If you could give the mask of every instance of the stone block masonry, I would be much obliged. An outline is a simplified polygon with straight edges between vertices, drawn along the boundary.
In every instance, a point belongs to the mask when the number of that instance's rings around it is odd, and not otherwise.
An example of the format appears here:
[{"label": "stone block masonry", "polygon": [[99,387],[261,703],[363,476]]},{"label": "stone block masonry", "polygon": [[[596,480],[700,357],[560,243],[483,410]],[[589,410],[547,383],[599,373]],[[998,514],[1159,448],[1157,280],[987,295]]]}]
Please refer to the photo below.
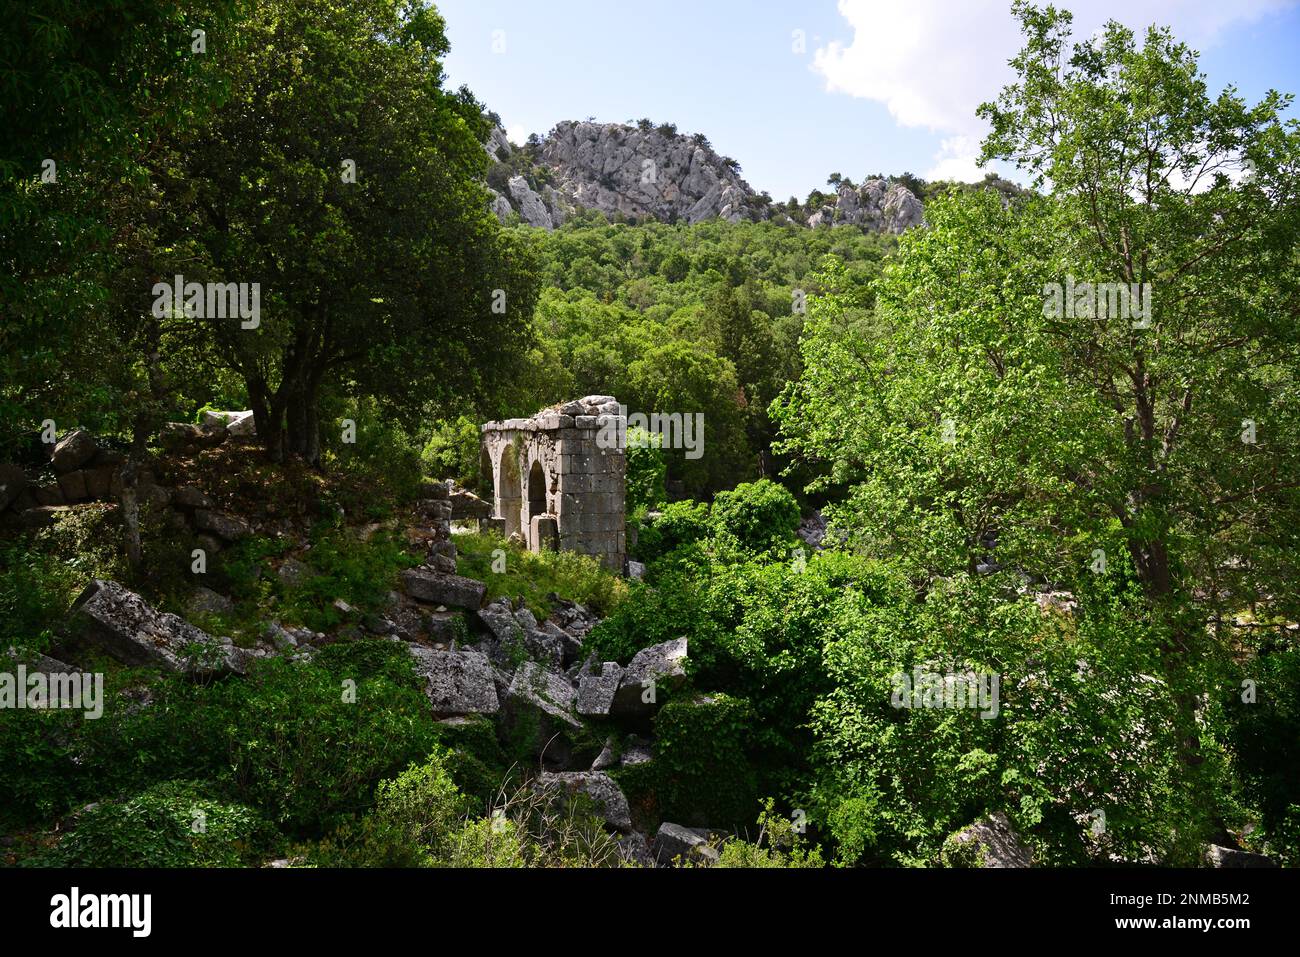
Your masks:
[{"label": "stone block masonry", "polygon": [[493,491],[493,521],[501,524],[507,537],[515,535],[530,549],[537,552],[553,546],[598,557],[606,568],[623,574],[626,560],[625,522],[626,458],[623,448],[603,449],[596,444],[602,421],[619,414],[618,400],[609,396],[589,396],[540,411],[532,417],[482,424],[481,467],[484,476],[491,474]]}]

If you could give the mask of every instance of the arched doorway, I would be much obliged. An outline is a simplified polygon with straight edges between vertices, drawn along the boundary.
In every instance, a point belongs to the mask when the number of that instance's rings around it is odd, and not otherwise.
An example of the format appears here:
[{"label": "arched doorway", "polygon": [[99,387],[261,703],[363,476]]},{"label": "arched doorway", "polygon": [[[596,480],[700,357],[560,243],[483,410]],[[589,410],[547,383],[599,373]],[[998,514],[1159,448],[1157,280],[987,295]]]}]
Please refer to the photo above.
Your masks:
[{"label": "arched doorway", "polygon": [[523,502],[522,487],[516,452],[513,444],[503,448],[499,472],[497,497],[500,504],[500,517],[505,518],[505,533],[506,537],[517,533],[526,538],[522,528],[521,514]]},{"label": "arched doorway", "polygon": [[544,471],[540,462],[535,460],[531,466],[528,483],[528,511],[529,527],[531,531],[531,521],[535,516],[545,514],[547,510],[546,503],[546,491]]}]

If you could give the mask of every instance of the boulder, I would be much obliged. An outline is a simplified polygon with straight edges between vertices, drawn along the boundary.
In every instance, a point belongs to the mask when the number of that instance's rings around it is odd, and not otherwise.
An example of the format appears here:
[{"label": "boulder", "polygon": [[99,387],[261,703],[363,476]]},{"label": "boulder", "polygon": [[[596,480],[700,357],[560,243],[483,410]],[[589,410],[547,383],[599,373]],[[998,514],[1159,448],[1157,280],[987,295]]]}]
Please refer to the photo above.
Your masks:
[{"label": "boulder", "polygon": [[188,486],[176,488],[172,494],[172,502],[176,507],[186,509],[210,509],[212,505],[211,499],[199,489]]},{"label": "boulder", "polygon": [[0,512],[10,506],[19,496],[27,486],[27,476],[21,467],[10,464],[0,464]]},{"label": "boulder", "polygon": [[582,793],[591,798],[602,817],[612,829],[626,834],[632,831],[630,809],[626,797],[617,784],[604,772],[579,772],[542,773],[538,779],[538,788],[551,792],[560,792],[568,796]]},{"label": "boulder", "polygon": [[58,441],[53,450],[51,461],[56,472],[61,474],[73,471],[87,464],[95,456],[98,449],[94,437],[84,429],[75,429]]},{"label": "boulder", "polygon": [[522,637],[522,628],[515,616],[508,599],[499,598],[477,610],[477,617],[488,629],[499,644],[507,644]]},{"label": "boulder", "polygon": [[942,852],[943,861],[947,866],[991,868],[1026,868],[1032,866],[1032,853],[1003,812],[996,812],[955,833],[946,840]]},{"label": "boulder", "polygon": [[187,607],[193,612],[222,615],[234,613],[235,604],[232,599],[204,586],[200,586],[191,597]]},{"label": "boulder", "polygon": [[202,425],[205,430],[218,430],[224,428],[226,435],[233,437],[250,437],[256,435],[256,427],[254,414],[251,410],[241,411],[216,411],[208,410],[203,412]]},{"label": "boulder", "polygon": [[113,490],[114,477],[117,473],[117,469],[112,466],[100,466],[84,470],[87,493],[88,498],[95,501],[109,501],[114,497]]},{"label": "boulder", "polygon": [[225,513],[204,509],[197,509],[194,513],[194,524],[200,531],[209,532],[227,542],[236,542],[252,533],[252,529],[249,524],[242,519]]},{"label": "boulder", "polygon": [[66,504],[61,490],[57,481],[52,481],[34,487],[34,494],[39,506],[56,506]]},{"label": "boulder", "polygon": [[492,668],[485,655],[472,650],[444,651],[411,644],[409,650],[416,663],[416,670],[426,681],[425,692],[430,701],[434,715],[439,718],[475,714],[496,714],[500,707]]},{"label": "boulder", "polygon": [[659,865],[670,865],[681,859],[710,864],[716,863],[720,856],[718,850],[711,845],[709,839],[698,831],[668,822],[663,822],[656,833],[653,845],[654,857]]},{"label": "boulder", "polygon": [[625,864],[629,866],[651,868],[655,867],[655,860],[648,840],[643,834],[635,831],[620,838],[618,842],[620,854]]},{"label": "boulder", "polygon": [[577,699],[577,710],[580,715],[589,716],[605,716],[609,714],[619,687],[623,671],[622,667],[615,662],[603,662],[599,674],[582,674],[580,678]]},{"label": "boulder", "polygon": [[653,743],[647,739],[634,736],[629,736],[624,745],[621,756],[620,763],[622,767],[628,767],[650,762],[653,758]]},{"label": "boulder", "polygon": [[683,637],[648,647],[638,651],[622,674],[610,714],[645,719],[657,709],[661,693],[668,688],[681,684],[686,678],[684,667],[688,649],[687,639]]},{"label": "boulder", "polygon": [[1239,868],[1274,868],[1279,866],[1267,856],[1214,844],[1209,844],[1206,848],[1205,858],[1210,867],[1234,869]]},{"label": "boulder", "polygon": [[512,678],[508,691],[508,706],[512,713],[517,715],[531,709],[544,717],[574,729],[579,729],[583,726],[573,713],[577,692],[565,678],[548,670],[538,663],[529,661],[521,665]]},{"label": "boulder", "polygon": [[284,585],[291,586],[298,586],[314,575],[314,571],[310,566],[292,557],[286,557],[276,571],[277,576]]},{"label": "boulder", "polygon": [[201,675],[245,672],[249,655],[225,638],[215,638],[173,614],[159,612],[138,595],[113,581],[93,580],[72,605],[68,630],[69,640],[75,645],[98,648],[128,666],[151,666],[170,671]]},{"label": "boulder", "polygon": [[425,566],[405,570],[401,576],[405,592],[414,599],[432,604],[454,606],[476,611],[481,607],[487,586],[482,582],[461,576],[443,573]]},{"label": "boulder", "polygon": [[88,496],[85,472],[79,469],[58,476],[58,483],[64,502],[73,503],[85,500]]}]

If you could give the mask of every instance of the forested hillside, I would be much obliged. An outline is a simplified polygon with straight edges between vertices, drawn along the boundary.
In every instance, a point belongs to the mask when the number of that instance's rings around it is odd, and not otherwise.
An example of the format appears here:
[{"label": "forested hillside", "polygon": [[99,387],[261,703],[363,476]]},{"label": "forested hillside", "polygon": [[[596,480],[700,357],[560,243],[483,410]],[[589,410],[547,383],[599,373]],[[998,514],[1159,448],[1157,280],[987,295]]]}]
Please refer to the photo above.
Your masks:
[{"label": "forested hillside", "polygon": [[[447,26],[436,6],[399,0],[67,0],[0,3],[0,596],[0,856],[11,867],[638,867],[1295,866],[1300,852],[1300,138],[1289,95],[1211,95],[1194,52],[1163,28],[1073,36],[1069,13],[1016,2],[1023,40],[1013,83],[984,107],[983,160],[1018,170],[1024,182],[942,183],[862,168],[782,204],[748,187],[736,162],[668,124],[563,124],[547,142],[508,144],[488,103],[446,84]],[[558,456],[557,477],[610,452],[618,461],[583,490],[624,506],[622,567],[538,543],[563,498],[519,439],[493,462],[481,426],[570,435],[635,415],[703,416],[701,447],[632,428],[625,447]],[[654,165],[664,179],[590,178],[584,141]]]}]

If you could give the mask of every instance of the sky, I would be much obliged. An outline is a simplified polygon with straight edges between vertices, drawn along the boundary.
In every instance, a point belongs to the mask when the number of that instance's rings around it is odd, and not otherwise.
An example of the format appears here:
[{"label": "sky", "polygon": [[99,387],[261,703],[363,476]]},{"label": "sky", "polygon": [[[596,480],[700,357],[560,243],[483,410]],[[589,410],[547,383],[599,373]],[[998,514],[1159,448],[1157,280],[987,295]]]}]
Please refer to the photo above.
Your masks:
[{"label": "sky", "polygon": [[[451,86],[466,85],[500,117],[512,141],[522,143],[533,131],[544,136],[559,120],[593,118],[606,123],[644,118],[676,124],[682,133],[704,133],[719,153],[739,160],[749,185],[776,198],[803,197],[835,171],[856,181],[876,173],[970,180],[983,178],[974,161],[986,128],[974,114],[979,103],[993,98],[1012,77],[1007,61],[1020,49],[1021,37],[1005,0],[498,0],[437,0],[453,48],[444,65]],[[1138,31],[1157,21],[1201,53],[1201,67],[1214,92],[1232,83],[1252,103],[1270,89],[1300,94],[1300,0],[1057,0],[1074,13],[1075,36],[1086,37],[1113,18]]]}]

